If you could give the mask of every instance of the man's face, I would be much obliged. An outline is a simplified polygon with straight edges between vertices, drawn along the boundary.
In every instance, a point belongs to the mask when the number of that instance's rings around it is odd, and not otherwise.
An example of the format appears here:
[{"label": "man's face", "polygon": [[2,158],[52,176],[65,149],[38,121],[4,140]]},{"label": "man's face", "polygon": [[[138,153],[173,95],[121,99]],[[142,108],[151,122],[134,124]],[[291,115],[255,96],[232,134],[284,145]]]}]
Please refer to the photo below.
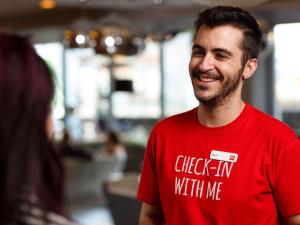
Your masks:
[{"label": "man's face", "polygon": [[202,26],[198,31],[193,46],[191,59],[189,65],[189,70],[196,98],[205,105],[210,106],[214,106],[220,104],[225,99],[240,90],[241,92],[242,76],[244,65],[241,65],[241,61],[243,52],[240,47],[243,36],[242,31],[230,25],[225,25],[212,28]]}]

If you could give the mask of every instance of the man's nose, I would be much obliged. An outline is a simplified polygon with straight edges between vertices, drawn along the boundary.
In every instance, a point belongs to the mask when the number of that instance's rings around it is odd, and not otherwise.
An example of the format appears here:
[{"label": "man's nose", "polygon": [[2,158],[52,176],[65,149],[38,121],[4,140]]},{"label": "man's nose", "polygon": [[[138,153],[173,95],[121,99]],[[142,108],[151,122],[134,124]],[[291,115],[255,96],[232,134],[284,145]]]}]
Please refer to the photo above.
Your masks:
[{"label": "man's nose", "polygon": [[205,71],[213,69],[214,65],[214,59],[212,55],[210,54],[205,54],[201,60],[200,59],[199,64],[198,66],[200,70]]}]

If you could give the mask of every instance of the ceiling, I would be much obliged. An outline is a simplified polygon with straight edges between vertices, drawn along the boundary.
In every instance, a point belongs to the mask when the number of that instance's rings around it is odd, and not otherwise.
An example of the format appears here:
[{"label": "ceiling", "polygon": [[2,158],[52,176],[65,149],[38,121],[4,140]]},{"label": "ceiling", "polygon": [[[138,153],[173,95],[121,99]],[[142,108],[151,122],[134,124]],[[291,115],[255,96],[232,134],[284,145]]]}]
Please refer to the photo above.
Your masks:
[{"label": "ceiling", "polygon": [[[196,2],[209,2],[215,4],[222,4],[225,0],[128,0],[89,0],[84,3],[80,3],[79,0],[56,0],[57,4],[57,8],[50,10],[45,10],[39,9],[39,0],[0,0],[1,5],[0,12],[0,25],[14,31],[17,31],[26,29],[51,27],[56,26],[65,28],[73,26],[80,17],[90,20],[89,26],[97,26],[106,22],[109,23],[113,22],[117,23],[124,24],[137,33],[143,34],[156,31],[178,31],[192,26],[197,13],[208,6]],[[300,0],[265,0],[266,2],[253,6],[246,7],[258,18],[266,20],[270,26],[277,23],[296,22],[300,21]],[[238,0],[241,4],[245,4],[261,0]],[[162,1],[162,4],[154,4],[153,1]],[[226,0],[227,1],[237,2],[235,0]]]}]

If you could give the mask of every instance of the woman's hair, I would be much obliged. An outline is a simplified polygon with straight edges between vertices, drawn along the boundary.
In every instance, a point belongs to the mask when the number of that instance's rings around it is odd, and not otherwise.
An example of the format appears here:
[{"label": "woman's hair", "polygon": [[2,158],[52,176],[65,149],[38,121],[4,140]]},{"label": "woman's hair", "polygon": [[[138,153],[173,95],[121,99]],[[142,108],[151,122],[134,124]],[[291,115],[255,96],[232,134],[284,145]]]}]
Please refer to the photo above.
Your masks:
[{"label": "woman's hair", "polygon": [[50,70],[44,61],[38,56],[28,38],[8,33],[0,33],[0,155],[0,224],[10,224],[18,207],[18,201],[25,196],[25,200],[31,196],[35,196],[43,203],[43,207],[58,213],[62,213],[63,197],[63,181],[62,166],[58,156],[47,134],[46,127],[46,123],[51,107],[51,102],[54,92],[54,86]]}]

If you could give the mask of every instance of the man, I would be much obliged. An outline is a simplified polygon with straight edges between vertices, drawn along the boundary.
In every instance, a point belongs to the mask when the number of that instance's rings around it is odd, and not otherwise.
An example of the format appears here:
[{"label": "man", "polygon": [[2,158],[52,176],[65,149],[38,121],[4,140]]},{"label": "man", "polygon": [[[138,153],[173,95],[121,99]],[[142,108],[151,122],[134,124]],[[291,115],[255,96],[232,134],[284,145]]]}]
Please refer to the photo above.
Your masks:
[{"label": "man", "polygon": [[289,224],[300,224],[300,142],[292,130],[282,123],[243,102],[241,95],[243,83],[253,75],[257,67],[257,60],[262,36],[258,25],[253,17],[247,12],[239,8],[218,6],[201,12],[195,24],[196,30],[189,69],[195,95],[199,102],[199,106],[192,110],[163,120],[156,125],[149,137],[137,199],[143,201],[140,217],[140,225],[166,224],[176,225],[278,225],[285,221]]}]

